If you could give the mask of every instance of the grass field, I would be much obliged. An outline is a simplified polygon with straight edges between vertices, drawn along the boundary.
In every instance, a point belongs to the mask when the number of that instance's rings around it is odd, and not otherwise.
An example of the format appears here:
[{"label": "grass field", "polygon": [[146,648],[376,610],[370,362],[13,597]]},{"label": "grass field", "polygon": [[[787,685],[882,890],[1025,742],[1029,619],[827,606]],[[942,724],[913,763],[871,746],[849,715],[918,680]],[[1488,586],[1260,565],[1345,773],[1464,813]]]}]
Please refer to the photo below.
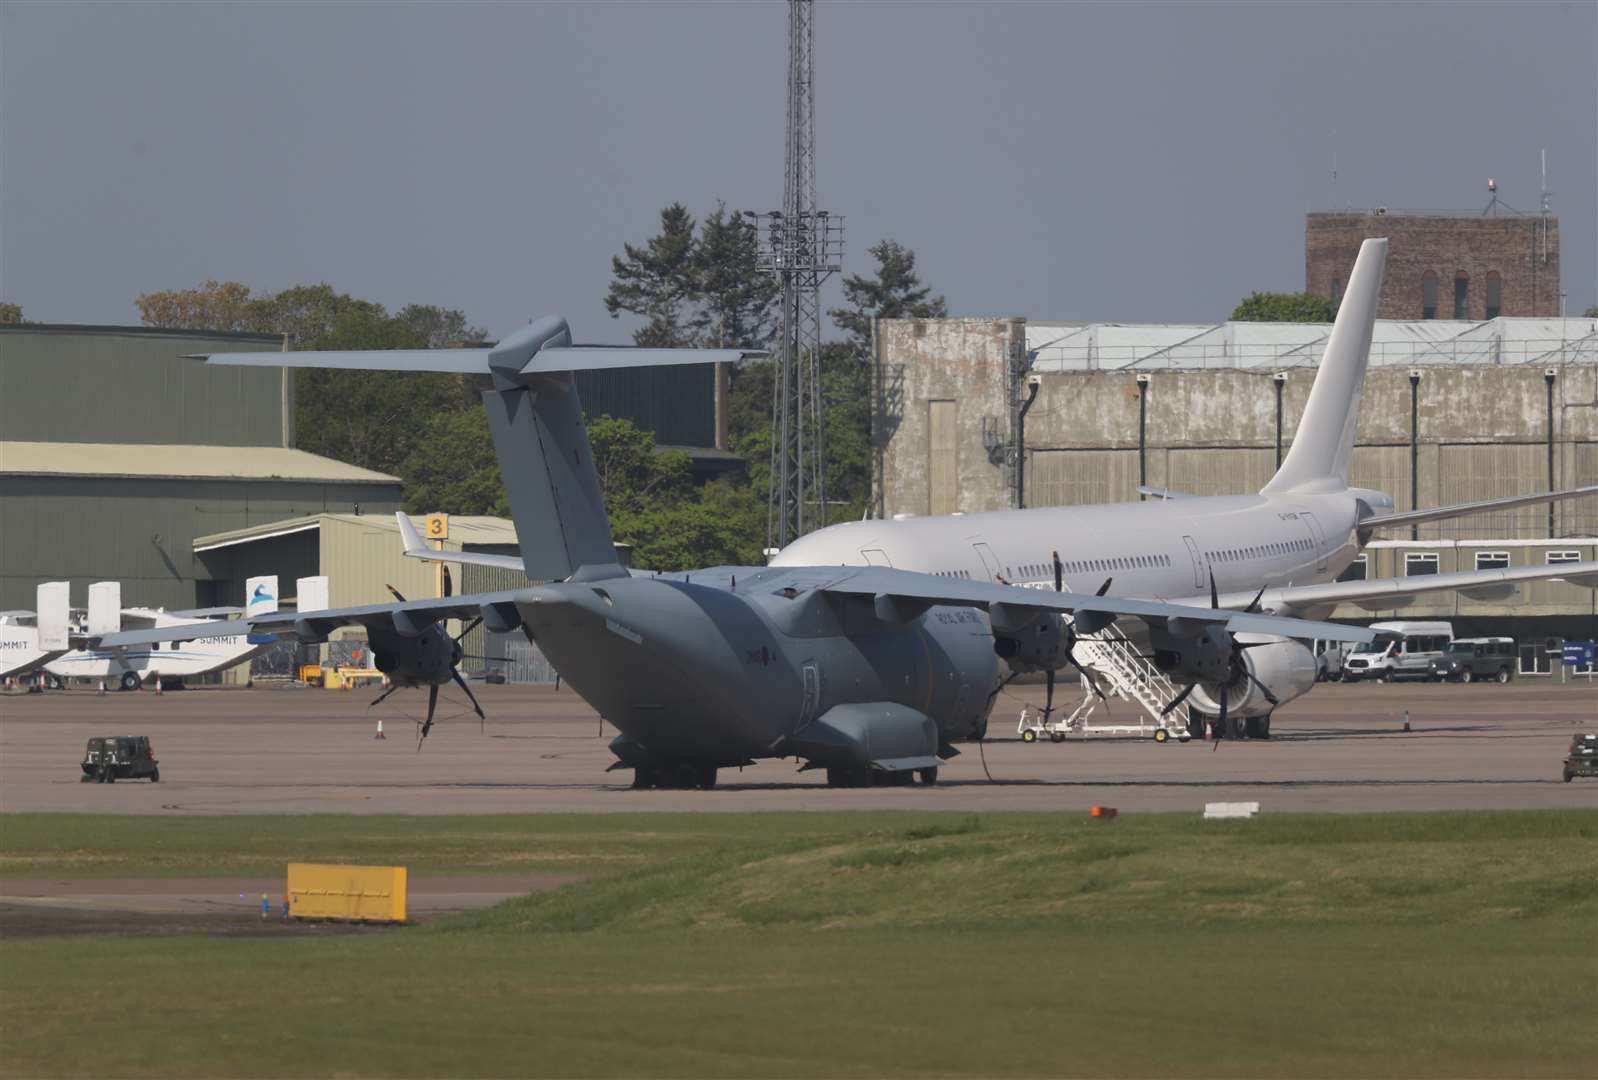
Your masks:
[{"label": "grass field", "polygon": [[1274,818],[1209,824],[1188,816],[1134,816],[1107,822],[1051,815],[828,814],[159,819],[0,815],[0,873],[20,877],[264,872],[296,858],[406,862],[415,873],[560,868],[594,875],[574,887],[393,931],[243,939],[200,935],[50,936],[5,940],[0,973],[0,1071],[10,1075],[567,1075],[848,1076],[881,1074],[1215,1076],[1591,1076],[1598,1072],[1598,810]]}]

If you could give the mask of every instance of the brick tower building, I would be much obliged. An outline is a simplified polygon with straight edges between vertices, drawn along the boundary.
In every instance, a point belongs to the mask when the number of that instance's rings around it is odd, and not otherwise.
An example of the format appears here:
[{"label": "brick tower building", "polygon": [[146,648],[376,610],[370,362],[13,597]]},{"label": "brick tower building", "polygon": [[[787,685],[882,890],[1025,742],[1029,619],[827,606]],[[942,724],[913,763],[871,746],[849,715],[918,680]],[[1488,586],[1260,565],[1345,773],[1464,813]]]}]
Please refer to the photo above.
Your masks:
[{"label": "brick tower building", "polygon": [[1391,239],[1377,317],[1390,320],[1451,319],[1478,321],[1502,316],[1557,317],[1560,313],[1559,237],[1557,217],[1536,215],[1493,216],[1443,213],[1377,212],[1322,212],[1305,216],[1306,292],[1327,296],[1338,302],[1362,240],[1377,236]]}]

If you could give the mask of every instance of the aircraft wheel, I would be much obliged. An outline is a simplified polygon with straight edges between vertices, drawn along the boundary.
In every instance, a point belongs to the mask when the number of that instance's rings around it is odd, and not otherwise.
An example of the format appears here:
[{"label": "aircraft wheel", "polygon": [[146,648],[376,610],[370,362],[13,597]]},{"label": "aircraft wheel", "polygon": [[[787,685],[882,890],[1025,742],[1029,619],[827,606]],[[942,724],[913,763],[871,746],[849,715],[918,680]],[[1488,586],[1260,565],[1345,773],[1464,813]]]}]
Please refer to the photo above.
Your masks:
[{"label": "aircraft wheel", "polygon": [[1163,744],[1169,740],[1169,733],[1163,728],[1157,728],[1153,735],[1154,742]]},{"label": "aircraft wheel", "polygon": [[1496,681],[1501,685],[1507,684],[1511,677],[1509,669],[1505,668],[1499,670],[1496,676]]},{"label": "aircraft wheel", "polygon": [[1037,733],[1032,730],[1027,730],[1022,733],[1021,739],[1025,743],[1033,743],[1037,741]]},{"label": "aircraft wheel", "polygon": [[713,765],[706,764],[698,766],[696,772],[696,786],[701,790],[711,790],[716,786],[718,769]]},{"label": "aircraft wheel", "polygon": [[114,768],[106,770],[106,783],[115,783],[117,778]]},{"label": "aircraft wheel", "polygon": [[120,685],[121,689],[125,691],[130,691],[139,689],[141,685],[141,680],[137,672],[130,671],[125,673],[121,676]]},{"label": "aircraft wheel", "polygon": [[1567,770],[1563,772],[1563,779],[1565,783],[1570,783],[1573,778],[1573,773]]},{"label": "aircraft wheel", "polygon": [[1459,678],[1459,682],[1468,684],[1474,681],[1474,676],[1472,670],[1466,669],[1461,674]]},{"label": "aircraft wheel", "polygon": [[937,767],[929,767],[918,770],[917,774],[920,780],[923,785],[934,785],[937,781],[939,771]]},{"label": "aircraft wheel", "polygon": [[1189,710],[1188,733],[1190,739],[1203,739],[1205,732],[1205,717],[1195,710]]},{"label": "aircraft wheel", "polygon": [[85,783],[91,782],[94,778],[91,774],[85,773],[80,776],[80,782]]},{"label": "aircraft wheel", "polygon": [[65,683],[62,677],[52,674],[48,674],[46,678],[48,688],[54,690],[63,690],[65,687]]},{"label": "aircraft wheel", "polygon": [[651,767],[639,767],[634,769],[634,778],[631,786],[635,790],[647,790],[655,787],[657,778],[655,769]]}]

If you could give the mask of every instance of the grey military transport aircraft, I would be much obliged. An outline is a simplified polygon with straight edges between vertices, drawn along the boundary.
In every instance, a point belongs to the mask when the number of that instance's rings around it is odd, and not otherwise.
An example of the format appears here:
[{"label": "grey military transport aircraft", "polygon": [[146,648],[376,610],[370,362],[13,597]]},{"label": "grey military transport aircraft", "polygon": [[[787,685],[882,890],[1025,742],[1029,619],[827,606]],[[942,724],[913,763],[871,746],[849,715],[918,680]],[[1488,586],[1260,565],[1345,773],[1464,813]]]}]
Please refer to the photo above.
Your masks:
[{"label": "grey military transport aircraft", "polygon": [[[790,756],[825,772],[834,786],[931,782],[957,742],[982,735],[1002,678],[1000,662],[1050,672],[1074,663],[1075,635],[1096,632],[1118,618],[1137,619],[1162,636],[1176,682],[1211,681],[1236,668],[1245,645],[1238,634],[1363,642],[1375,636],[1363,628],[1142,599],[1038,590],[878,566],[727,567],[644,575],[619,566],[572,375],[573,371],[740,359],[746,352],[574,346],[564,318],[538,318],[490,348],[410,351],[209,354],[209,364],[489,374],[493,385],[483,396],[529,586],[498,592],[273,615],[110,634],[99,643],[107,647],[243,633],[318,642],[345,624],[365,627],[377,665],[401,685],[429,688],[423,739],[433,726],[439,687],[460,678],[461,645],[443,623],[458,618],[504,633],[521,627],[570,685],[621,732],[610,747],[639,787],[711,787],[719,769]],[[499,563],[501,557],[451,552],[448,561]]]},{"label": "grey military transport aircraft", "polygon": [[[958,580],[1013,584],[1053,591],[1092,592],[1318,619],[1344,602],[1380,609],[1399,608],[1422,594],[1456,590],[1473,599],[1506,600],[1526,581],[1558,579],[1598,588],[1598,562],[1588,561],[1386,579],[1335,581],[1377,531],[1598,493],[1598,485],[1402,512],[1384,492],[1350,486],[1350,461],[1388,241],[1374,238],[1362,244],[1293,444],[1276,475],[1256,494],[1193,498],[1160,491],[1154,501],[871,520],[833,525],[800,538],[772,558],[772,567],[890,567]],[[1273,710],[1313,688],[1318,664],[1310,648],[1296,638],[1250,635],[1192,680],[1195,657],[1157,618],[1130,625],[1128,636],[1161,668],[1178,674],[1182,688],[1165,707],[1167,714],[1186,702],[1191,732],[1201,734],[1207,717],[1226,735],[1268,737]],[[1075,663],[1071,651],[1035,654],[995,619],[995,645],[1013,673],[1042,673],[1049,686],[1044,719],[1052,709],[1055,662]],[[426,547],[405,520],[406,553],[422,559],[455,559]],[[471,560],[519,568],[515,557],[478,555]],[[1093,615],[1076,618],[1076,632],[1092,633]]]}]

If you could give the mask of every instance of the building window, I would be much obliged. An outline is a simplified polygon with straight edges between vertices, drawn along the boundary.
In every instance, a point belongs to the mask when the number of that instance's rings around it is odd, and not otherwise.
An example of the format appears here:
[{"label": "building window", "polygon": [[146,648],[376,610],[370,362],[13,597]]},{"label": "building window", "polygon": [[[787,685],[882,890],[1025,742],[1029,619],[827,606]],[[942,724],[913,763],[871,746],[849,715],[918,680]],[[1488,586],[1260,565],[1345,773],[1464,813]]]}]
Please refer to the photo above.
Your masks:
[{"label": "building window", "polygon": [[1423,274],[1422,285],[1423,300],[1422,307],[1422,319],[1435,319],[1437,314],[1438,294],[1438,277],[1435,271],[1428,270]]},{"label": "building window", "polygon": [[1454,309],[1453,318],[1457,320],[1463,320],[1467,318],[1469,277],[1464,271],[1458,271],[1454,280]]},{"label": "building window", "polygon": [[1363,581],[1368,579],[1368,570],[1367,555],[1361,554],[1356,556],[1352,563],[1339,574],[1336,580],[1340,582],[1353,581]]},{"label": "building window", "polygon": [[1495,551],[1478,551],[1475,555],[1475,569],[1479,571],[1486,570],[1506,569],[1510,566],[1509,552]]},{"label": "building window", "polygon": [[1334,276],[1331,283],[1331,299],[1334,309],[1340,306],[1343,292],[1341,280]]},{"label": "building window", "polygon": [[1581,561],[1581,552],[1573,550],[1546,551],[1545,560],[1546,564],[1552,564]]},{"label": "building window", "polygon": [[1485,317],[1490,320],[1499,317],[1501,310],[1501,277],[1497,271],[1492,271],[1487,274],[1486,283],[1486,300]]},{"label": "building window", "polygon": [[1404,560],[1405,564],[1405,576],[1415,576],[1436,575],[1439,571],[1439,555],[1434,552],[1406,552]]}]

